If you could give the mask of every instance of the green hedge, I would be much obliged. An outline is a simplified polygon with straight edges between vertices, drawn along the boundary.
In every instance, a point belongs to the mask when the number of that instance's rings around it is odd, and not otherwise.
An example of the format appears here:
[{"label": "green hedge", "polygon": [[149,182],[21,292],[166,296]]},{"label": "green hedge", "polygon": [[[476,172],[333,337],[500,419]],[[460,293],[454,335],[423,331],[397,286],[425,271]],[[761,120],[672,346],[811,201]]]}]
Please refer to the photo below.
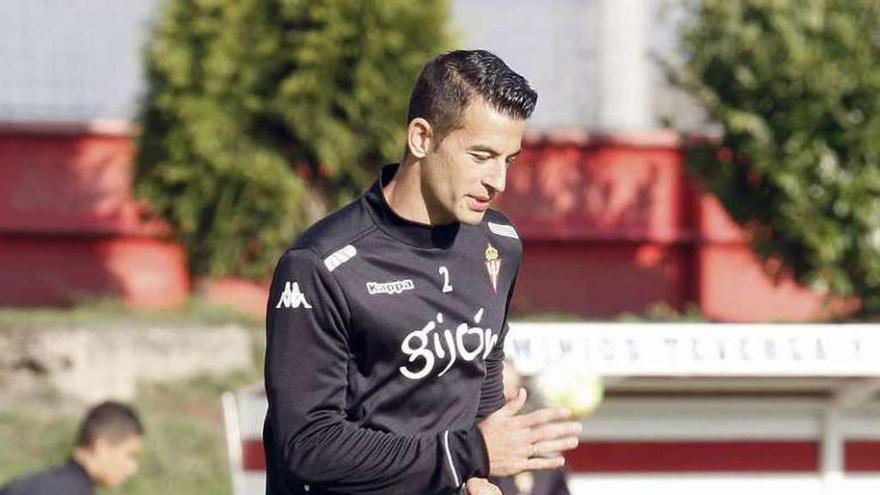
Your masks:
[{"label": "green hedge", "polygon": [[756,252],[765,259],[781,260],[783,269],[815,288],[837,294],[862,296],[865,311],[876,313],[880,310],[880,2],[869,0],[703,0],[690,2],[692,17],[682,36],[686,57],[685,79],[724,129],[722,150],[700,147],[692,152],[689,166],[717,196],[736,220],[750,227]]},{"label": "green hedge", "polygon": [[403,150],[403,135],[409,93],[420,68],[428,58],[450,46],[445,30],[448,9],[444,0],[299,0],[169,0],[158,22],[146,58],[149,85],[141,117],[143,130],[139,143],[137,192],[151,202],[154,210],[171,223],[189,252],[192,271],[199,275],[265,277],[285,246],[315,219],[361,191],[374,178],[380,163],[398,160]]}]

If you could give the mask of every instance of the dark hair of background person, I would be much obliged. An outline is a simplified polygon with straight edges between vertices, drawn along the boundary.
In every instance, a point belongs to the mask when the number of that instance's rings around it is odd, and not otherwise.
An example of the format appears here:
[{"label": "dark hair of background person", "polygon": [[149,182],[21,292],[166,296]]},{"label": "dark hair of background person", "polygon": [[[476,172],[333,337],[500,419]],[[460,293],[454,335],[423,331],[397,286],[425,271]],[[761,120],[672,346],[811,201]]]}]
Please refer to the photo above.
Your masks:
[{"label": "dark hair of background person", "polygon": [[121,442],[133,435],[143,436],[144,429],[138,416],[132,408],[117,402],[108,401],[99,404],[90,409],[81,423],[76,446],[81,447],[91,446],[98,438],[102,438],[113,444]]},{"label": "dark hair of background person", "polygon": [[407,123],[416,118],[423,118],[430,123],[439,141],[461,121],[465,107],[475,95],[481,97],[498,112],[514,118],[528,119],[535,108],[537,95],[525,78],[512,70],[497,56],[485,50],[457,50],[434,57],[425,64],[415,84],[410,100]]}]

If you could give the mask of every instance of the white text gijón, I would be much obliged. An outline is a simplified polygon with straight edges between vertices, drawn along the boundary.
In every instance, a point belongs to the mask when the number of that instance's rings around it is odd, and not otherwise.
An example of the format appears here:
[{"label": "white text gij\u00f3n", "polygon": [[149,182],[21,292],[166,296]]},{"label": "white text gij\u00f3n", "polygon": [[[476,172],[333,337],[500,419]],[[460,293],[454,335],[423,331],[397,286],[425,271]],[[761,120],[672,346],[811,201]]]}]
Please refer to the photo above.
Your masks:
[{"label": "white text gij\u00f3n", "polygon": [[441,329],[437,326],[444,324],[443,314],[439,313],[421,329],[410,332],[402,341],[401,351],[409,357],[409,364],[399,368],[404,377],[413,380],[419,380],[429,375],[441,361],[448,358],[447,364],[437,376],[443,376],[458,360],[471,361],[479,357],[486,358],[497,343],[499,336],[493,333],[492,329],[479,327],[484,311],[481,307],[474,317],[474,327],[465,322],[460,324],[454,330],[450,328]]}]

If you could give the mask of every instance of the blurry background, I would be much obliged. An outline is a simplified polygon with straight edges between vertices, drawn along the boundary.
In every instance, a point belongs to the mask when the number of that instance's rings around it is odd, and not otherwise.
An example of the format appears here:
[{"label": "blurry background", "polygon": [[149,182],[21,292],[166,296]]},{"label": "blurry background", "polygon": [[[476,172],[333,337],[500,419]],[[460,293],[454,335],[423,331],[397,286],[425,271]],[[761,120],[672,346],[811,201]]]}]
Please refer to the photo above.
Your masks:
[{"label": "blurry background", "polygon": [[[844,479],[875,490],[880,454],[873,402],[880,357],[873,336],[880,292],[880,65],[880,6],[868,1],[500,0],[369,1],[145,0],[139,2],[6,0],[0,3],[0,408],[0,481],[64,457],[77,415],[89,402],[110,396],[135,401],[147,419],[148,449],[142,474],[119,493],[232,493],[230,465],[238,483],[259,483],[260,447],[246,432],[257,432],[261,394],[248,387],[227,398],[226,425],[240,422],[244,451],[229,450],[219,394],[260,380],[267,276],[283,248],[313,222],[370,184],[379,165],[401,155],[406,101],[419,67],[430,55],[456,47],[489,49],[526,77],[541,97],[499,207],[515,220],[526,252],[512,309],[518,322],[508,352],[534,375],[561,356],[605,378],[606,401],[586,424],[583,446],[569,456],[579,488],[611,494],[658,489],[664,482],[685,493],[711,482],[716,490],[830,491]],[[832,324],[780,327],[779,322]],[[676,322],[651,327],[633,322]]]}]

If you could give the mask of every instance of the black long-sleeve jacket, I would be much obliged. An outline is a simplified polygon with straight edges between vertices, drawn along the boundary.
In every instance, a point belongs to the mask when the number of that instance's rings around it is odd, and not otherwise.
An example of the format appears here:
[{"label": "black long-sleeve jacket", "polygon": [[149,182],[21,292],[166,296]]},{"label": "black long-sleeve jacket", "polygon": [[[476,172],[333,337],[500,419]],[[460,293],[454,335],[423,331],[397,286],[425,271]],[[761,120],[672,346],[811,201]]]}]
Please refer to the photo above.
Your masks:
[{"label": "black long-sleeve jacket", "polygon": [[95,491],[94,482],[81,465],[71,459],[65,464],[21,478],[12,481],[0,489],[0,495],[93,495]]},{"label": "black long-sleeve jacket", "polygon": [[457,493],[468,478],[489,476],[488,456],[476,422],[504,405],[501,376],[507,312],[521,257],[521,241],[505,216],[490,210],[480,225],[452,224],[428,227],[398,217],[386,203],[380,187],[397,171],[394,165],[384,168],[379,181],[359,199],[313,226],[279,260],[271,287],[267,319],[266,388],[270,404],[263,432],[267,458],[267,493],[271,495],[331,493],[424,495]]}]

